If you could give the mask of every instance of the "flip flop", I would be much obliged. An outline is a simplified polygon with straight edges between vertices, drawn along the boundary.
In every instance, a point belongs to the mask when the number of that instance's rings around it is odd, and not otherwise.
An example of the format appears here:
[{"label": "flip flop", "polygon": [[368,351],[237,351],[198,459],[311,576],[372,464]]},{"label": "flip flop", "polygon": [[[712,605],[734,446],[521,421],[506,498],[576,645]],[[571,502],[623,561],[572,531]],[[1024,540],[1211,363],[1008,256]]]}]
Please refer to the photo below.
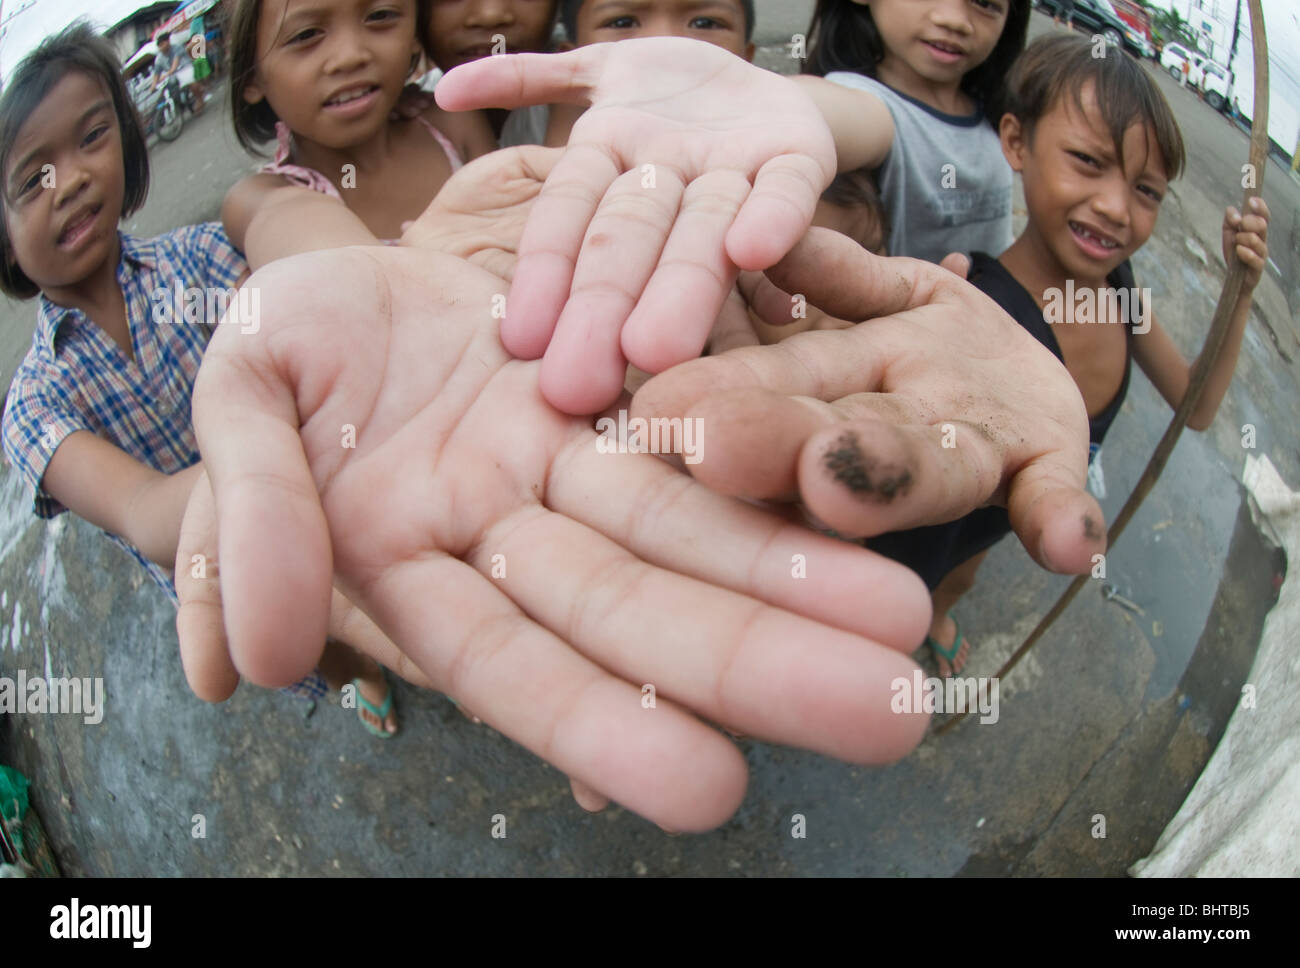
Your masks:
[{"label": "flip flop", "polygon": [[[963,635],[959,624],[952,614],[948,612],[948,616],[954,620],[955,634],[953,645],[949,647],[944,646],[931,636],[926,636],[925,645],[929,647],[939,661],[939,671],[941,676],[945,678],[958,674],[965,665],[969,656],[970,644]],[[961,648],[964,642],[966,649]],[[945,664],[948,671],[944,671]]]},{"label": "flip flop", "polygon": [[359,707],[377,718],[381,725],[377,726],[358,714],[358,719],[366,730],[377,737],[383,739],[391,739],[396,733],[390,733],[381,726],[393,709],[394,699],[394,691],[389,683],[385,701],[378,707],[365,698],[361,691],[361,678],[355,678],[351,681],[355,689]]}]

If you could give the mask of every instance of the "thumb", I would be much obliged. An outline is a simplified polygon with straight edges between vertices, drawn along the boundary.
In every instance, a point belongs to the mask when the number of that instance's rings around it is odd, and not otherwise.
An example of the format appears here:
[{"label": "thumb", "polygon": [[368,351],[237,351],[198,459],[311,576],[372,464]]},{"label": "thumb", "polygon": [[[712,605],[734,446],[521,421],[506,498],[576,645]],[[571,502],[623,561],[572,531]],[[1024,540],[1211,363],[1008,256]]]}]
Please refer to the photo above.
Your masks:
[{"label": "thumb", "polygon": [[234,693],[240,679],[230,655],[223,619],[220,580],[218,572],[216,508],[208,477],[205,471],[197,478],[185,511],[178,540],[174,579],[178,600],[176,620],[182,666],[191,690],[205,702],[222,702]]}]

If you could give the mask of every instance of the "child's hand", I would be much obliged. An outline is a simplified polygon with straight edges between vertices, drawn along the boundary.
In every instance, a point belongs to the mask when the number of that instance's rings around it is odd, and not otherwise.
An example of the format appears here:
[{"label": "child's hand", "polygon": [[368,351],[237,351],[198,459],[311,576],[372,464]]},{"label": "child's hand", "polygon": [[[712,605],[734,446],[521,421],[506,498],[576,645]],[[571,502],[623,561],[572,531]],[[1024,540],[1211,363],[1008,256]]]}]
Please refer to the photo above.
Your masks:
[{"label": "child's hand", "polygon": [[547,400],[568,413],[594,413],[618,399],[627,361],[652,373],[699,355],[740,269],[758,270],[774,264],[809,227],[819,196],[836,172],[832,135],[811,98],[789,80],[753,66],[711,44],[679,38],[648,38],[584,47],[566,54],[489,57],[454,69],[438,83],[438,104],[450,110],[560,102],[592,104],[574,127],[565,153],[547,182],[526,228],[501,338],[512,354],[529,359],[545,354],[541,386]]},{"label": "child's hand", "polygon": [[1234,259],[1239,259],[1245,267],[1243,294],[1248,295],[1257,286],[1268,259],[1267,232],[1270,216],[1269,209],[1261,196],[1251,196],[1248,211],[1244,216],[1235,206],[1226,208],[1222,229],[1223,252],[1226,265],[1231,266]]},{"label": "child's hand", "polygon": [[[891,682],[916,668],[907,656],[929,623],[929,597],[915,575],[869,552],[810,532],[704,488],[649,454],[600,453],[590,418],[566,417],[546,405],[538,390],[540,363],[513,360],[500,345],[491,307],[504,282],[461,260],[421,250],[390,247],[317,252],[277,262],[249,278],[260,294],[261,326],[256,335],[221,326],[206,353],[193,398],[194,423],[218,511],[222,608],[234,667],[256,683],[273,686],[295,681],[313,666],[324,644],[332,579],[438,687],[578,782],[673,830],[704,830],[723,822],[738,807],[747,781],[744,759],[727,739],[695,717],[726,724],[747,734],[861,763],[901,757],[920,740],[927,718],[890,712]],[[211,634],[213,621],[181,623],[182,636]],[[707,427],[703,448],[716,445]]]},{"label": "child's hand", "polygon": [[1039,563],[1058,572],[1083,573],[1106,547],[1101,508],[1084,489],[1089,443],[1087,412],[1069,372],[991,300],[947,269],[914,260],[877,258],[836,233],[815,228],[768,276],[776,283],[747,293],[760,314],[773,321],[789,315],[792,292],[804,295],[836,318],[867,320],[847,330],[803,333],[773,346],[745,348],[680,365],[648,381],[633,400],[634,416],[700,417],[713,431],[705,459],[689,468],[694,476],[721,492],[754,498],[801,499],[813,516],[845,535],[871,535],[952,520],[988,503],[1005,504],[1020,540]]}]

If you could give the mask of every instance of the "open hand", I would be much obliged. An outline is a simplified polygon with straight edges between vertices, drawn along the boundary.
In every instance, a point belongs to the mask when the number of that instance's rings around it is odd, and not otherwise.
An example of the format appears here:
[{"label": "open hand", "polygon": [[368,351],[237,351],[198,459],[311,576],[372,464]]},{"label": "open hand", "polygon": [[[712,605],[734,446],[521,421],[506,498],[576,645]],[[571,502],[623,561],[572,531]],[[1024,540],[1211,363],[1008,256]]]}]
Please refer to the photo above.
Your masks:
[{"label": "open hand", "polygon": [[697,717],[758,737],[861,763],[893,761],[918,743],[927,717],[890,712],[891,682],[916,668],[907,655],[930,621],[924,585],[903,568],[850,544],[828,539],[708,490],[649,454],[600,453],[590,419],[566,417],[546,404],[538,390],[540,363],[512,360],[501,346],[491,308],[504,283],[460,258],[392,246],[317,252],[275,262],[248,280],[260,289],[262,327],[255,335],[222,326],[206,354],[194,397],[195,426],[218,509],[224,623],[197,615],[180,630],[186,639],[225,625],[235,668],[256,683],[276,687],[311,669],[324,643],[333,580],[435,685],[573,778],[577,789],[608,797],[672,830],[701,830],[722,823],[739,805],[747,781],[743,758],[728,740]]},{"label": "open hand", "polygon": [[523,237],[501,337],[508,351],[525,360],[545,355],[540,384],[546,400],[567,413],[596,413],[620,395],[627,361],[652,374],[699,355],[740,269],[765,270],[787,252],[810,226],[818,198],[836,172],[835,146],[814,101],[793,83],[704,42],[679,38],[646,38],[584,47],[565,54],[522,54],[480,59],[452,70],[438,83],[437,103],[450,110],[563,102],[588,104],[536,204]]},{"label": "open hand", "polygon": [[716,430],[705,459],[689,467],[695,477],[721,492],[755,498],[801,501],[812,517],[846,535],[868,536],[952,520],[988,503],[1005,504],[1017,534],[1036,561],[1055,571],[1081,574],[1106,547],[1103,517],[1096,501],[1084,489],[1089,444],[1088,419],[1079,391],[1061,363],[983,294],[954,273],[962,261],[949,258],[942,267],[914,260],[876,257],[837,233],[817,228],[761,281],[746,279],[750,303],[769,321],[788,320],[793,293],[840,319],[864,320],[848,329],[802,333],[773,346],[747,347],[680,365],[650,380],[636,394],[631,412],[640,417],[697,417]]},{"label": "open hand", "polygon": [[525,146],[499,150],[472,161],[452,175],[419,218],[405,226],[401,244],[442,252],[468,260],[504,280],[512,279],[527,218],[547,179],[564,151],[536,146]]}]

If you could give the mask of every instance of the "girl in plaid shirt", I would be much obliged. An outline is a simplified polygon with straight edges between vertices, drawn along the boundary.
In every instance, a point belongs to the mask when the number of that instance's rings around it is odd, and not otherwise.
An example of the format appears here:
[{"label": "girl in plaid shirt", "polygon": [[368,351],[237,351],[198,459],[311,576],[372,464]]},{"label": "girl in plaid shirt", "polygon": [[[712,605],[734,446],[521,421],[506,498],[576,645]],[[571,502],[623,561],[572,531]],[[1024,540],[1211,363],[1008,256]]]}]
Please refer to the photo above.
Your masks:
[{"label": "girl in plaid shirt", "polygon": [[[183,513],[203,470],[189,411],[192,390],[204,349],[227,304],[241,307],[226,319],[256,327],[256,302],[238,291],[248,274],[246,263],[217,223],[188,226],[148,241],[118,232],[118,221],[144,204],[150,178],[146,141],[109,46],[86,25],[76,24],[46,41],[17,68],[0,102],[0,249],[0,288],[18,299],[39,299],[33,344],[11,383],[2,424],[3,452],[34,489],[34,513],[49,519],[68,509],[103,529],[135,558],[175,603],[171,577]],[[363,724],[382,737],[396,732],[390,692],[379,664],[337,642],[328,644],[317,674],[289,688],[311,698],[353,680]],[[349,625],[350,640],[370,650],[389,646],[381,632],[336,594],[334,630]]]}]

